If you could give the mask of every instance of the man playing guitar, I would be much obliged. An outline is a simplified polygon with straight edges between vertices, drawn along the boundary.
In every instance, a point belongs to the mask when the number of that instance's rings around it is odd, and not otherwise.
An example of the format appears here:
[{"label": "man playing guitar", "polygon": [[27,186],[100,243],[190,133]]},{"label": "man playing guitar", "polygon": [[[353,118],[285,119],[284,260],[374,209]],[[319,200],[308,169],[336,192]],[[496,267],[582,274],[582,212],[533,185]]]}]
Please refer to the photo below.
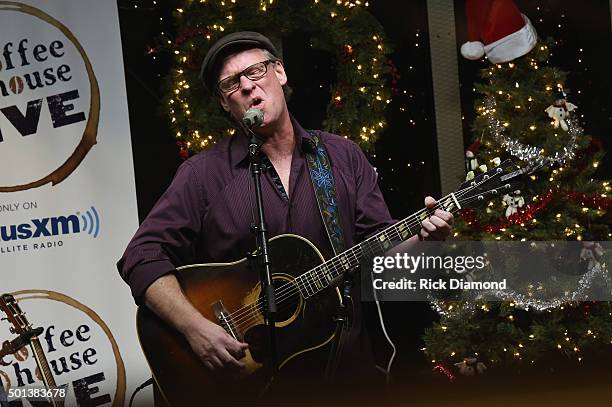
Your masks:
[{"label": "man playing guitar", "polygon": [[[242,258],[255,246],[251,229],[253,193],[247,155],[247,138],[241,134],[224,139],[209,149],[185,161],[179,168],[173,181],[139,228],[118,264],[119,273],[130,286],[137,305],[144,305],[186,338],[193,351],[208,370],[218,372],[244,368],[242,358],[249,345],[232,337],[225,329],[202,315],[185,296],[175,275],[177,266],[200,262],[214,263]],[[333,253],[318,206],[305,157],[312,152],[311,141],[313,133],[303,129],[288,110],[283,89],[287,82],[287,75],[277,50],[268,38],[255,32],[237,32],[222,37],[211,48],[202,65],[202,80],[224,110],[239,121],[248,109],[255,108],[264,112],[264,121],[255,131],[269,167],[262,179],[263,197],[269,236],[290,233],[303,236],[319,248],[328,259]],[[324,132],[317,132],[328,153],[332,168],[345,247],[351,247],[375,232],[394,223],[377,184],[377,174],[356,144],[342,137]],[[353,320],[339,368],[355,375],[374,367],[361,318],[359,289],[355,289]],[[399,251],[423,238],[444,240],[451,232],[452,214],[439,208],[430,216],[422,221],[420,234],[402,243]],[[428,196],[425,201],[427,208],[433,208],[435,200]]]}]

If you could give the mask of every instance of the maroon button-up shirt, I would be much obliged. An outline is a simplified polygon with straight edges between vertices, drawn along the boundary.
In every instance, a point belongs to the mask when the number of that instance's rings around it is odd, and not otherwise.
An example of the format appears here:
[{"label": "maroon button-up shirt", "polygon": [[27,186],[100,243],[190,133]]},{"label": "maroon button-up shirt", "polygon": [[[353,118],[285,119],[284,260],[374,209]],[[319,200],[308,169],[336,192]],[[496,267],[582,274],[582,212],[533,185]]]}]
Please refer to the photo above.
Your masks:
[{"label": "maroon button-up shirt", "polygon": [[[248,166],[247,139],[240,134],[221,141],[209,149],[187,160],[180,166],[172,183],[149,214],[136,233],[118,264],[119,273],[129,285],[137,303],[142,305],[147,287],[160,276],[176,271],[176,267],[192,263],[225,262],[239,259],[254,248],[254,236],[249,229],[256,211],[253,182]],[[374,232],[393,223],[376,181],[376,173],[360,149],[354,142],[332,134],[322,132],[320,137],[327,149],[333,172],[346,248],[352,247]],[[328,259],[332,251],[321,217],[304,155],[309,153],[302,143],[312,137],[292,118],[296,144],[292,159],[288,198],[278,189],[269,171],[262,178],[262,191],[269,237],[286,233],[298,234],[311,241]]]}]

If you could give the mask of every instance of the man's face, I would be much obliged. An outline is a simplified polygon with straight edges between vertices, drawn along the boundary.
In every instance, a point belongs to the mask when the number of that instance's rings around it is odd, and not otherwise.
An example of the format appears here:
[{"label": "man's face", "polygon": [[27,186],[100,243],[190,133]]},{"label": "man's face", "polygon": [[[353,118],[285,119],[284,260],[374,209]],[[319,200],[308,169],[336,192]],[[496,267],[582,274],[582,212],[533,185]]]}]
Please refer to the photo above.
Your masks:
[{"label": "man's face", "polygon": [[[288,81],[282,64],[278,62],[268,63],[266,75],[257,80],[251,80],[244,75],[240,76],[240,85],[238,89],[227,93],[221,92],[220,102],[224,110],[229,112],[236,118],[240,120],[249,108],[256,108],[264,111],[264,122],[261,127],[263,129],[276,123],[286,109],[286,104],[282,88]],[[220,70],[218,79],[221,80],[241,72],[249,66],[269,59],[261,49],[250,49],[232,55],[225,60]]]}]

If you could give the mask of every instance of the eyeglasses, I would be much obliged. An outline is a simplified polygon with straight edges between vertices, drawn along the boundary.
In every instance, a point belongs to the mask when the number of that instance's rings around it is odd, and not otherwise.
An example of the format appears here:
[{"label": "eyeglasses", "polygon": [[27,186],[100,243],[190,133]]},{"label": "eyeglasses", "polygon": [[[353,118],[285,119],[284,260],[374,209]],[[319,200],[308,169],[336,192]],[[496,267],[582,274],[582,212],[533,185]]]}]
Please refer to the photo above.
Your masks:
[{"label": "eyeglasses", "polygon": [[252,65],[240,72],[231,76],[225,78],[218,82],[217,86],[220,91],[224,93],[228,93],[234,91],[238,89],[240,85],[240,79],[243,75],[249,79],[255,81],[260,79],[267,74],[267,65],[270,63],[276,62],[276,60],[264,60],[266,61],[259,62]]}]

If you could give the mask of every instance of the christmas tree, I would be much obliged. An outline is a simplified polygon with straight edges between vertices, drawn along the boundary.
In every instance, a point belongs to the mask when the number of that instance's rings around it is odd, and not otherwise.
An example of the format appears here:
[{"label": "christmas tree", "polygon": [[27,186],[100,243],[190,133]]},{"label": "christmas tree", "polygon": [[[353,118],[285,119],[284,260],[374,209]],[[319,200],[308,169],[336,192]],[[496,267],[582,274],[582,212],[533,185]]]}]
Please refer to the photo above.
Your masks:
[{"label": "christmas tree", "polygon": [[[575,265],[604,273],[609,276],[606,265],[599,262],[601,246],[587,242],[611,240],[609,210],[611,202],[609,181],[594,178],[604,154],[600,141],[584,133],[579,123],[579,107],[571,103],[571,93],[566,87],[567,72],[550,65],[549,58],[554,40],[541,40],[515,55],[489,55],[489,62],[480,74],[482,81],[474,86],[480,96],[475,103],[476,117],[471,127],[472,140],[466,152],[466,170],[468,179],[508,158],[522,165],[538,163],[543,165],[519,190],[488,202],[484,210],[464,210],[455,223],[455,238],[465,240],[530,240],[583,241],[584,247]],[[532,364],[549,356],[556,360],[559,353],[579,362],[598,351],[610,351],[612,344],[612,308],[608,302],[574,302],[552,301],[545,303],[532,301],[524,295],[511,301],[490,302],[434,302],[441,319],[425,334],[425,352],[440,371],[449,372],[452,365],[465,374],[483,373],[486,367],[516,363]],[[484,51],[469,43],[462,48],[463,55],[472,59],[482,57]],[[587,256],[594,260],[586,263]],[[468,29],[470,12],[468,3]]]},{"label": "christmas tree", "polygon": [[504,64],[495,64],[482,70],[481,77],[485,82],[474,85],[482,98],[477,100],[475,108],[478,114],[472,126],[473,142],[466,152],[468,176],[478,173],[499,163],[500,159],[509,158],[526,163],[541,162],[545,167],[530,176],[532,182],[526,183],[524,189],[489,203],[485,211],[464,211],[457,227],[457,235],[469,236],[471,240],[584,240],[608,240],[610,236],[609,221],[606,214],[612,200],[606,195],[610,190],[609,181],[596,181],[593,177],[604,155],[599,141],[583,133],[578,123],[577,107],[567,100],[565,85],[567,73],[555,67],[546,66],[552,39],[538,44],[527,56]]}]

